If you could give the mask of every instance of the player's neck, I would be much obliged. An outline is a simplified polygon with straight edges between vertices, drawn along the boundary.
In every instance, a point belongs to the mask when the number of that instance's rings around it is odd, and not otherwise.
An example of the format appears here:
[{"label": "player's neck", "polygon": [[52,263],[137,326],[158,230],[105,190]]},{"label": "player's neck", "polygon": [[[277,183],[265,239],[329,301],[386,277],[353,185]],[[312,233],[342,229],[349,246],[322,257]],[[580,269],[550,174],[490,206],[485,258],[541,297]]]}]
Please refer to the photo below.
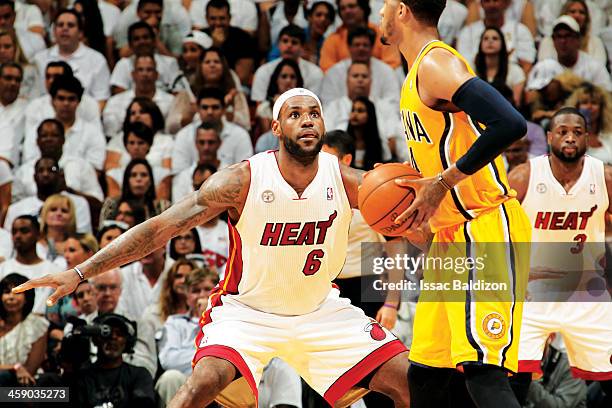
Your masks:
[{"label": "player's neck", "polygon": [[567,190],[574,185],[582,173],[584,165],[584,156],[579,160],[575,162],[565,162],[555,157],[551,154],[549,157],[549,161],[552,173],[556,180]]},{"label": "player's neck", "polygon": [[406,59],[409,69],[411,68],[419,54],[428,43],[440,39],[436,27],[423,27],[418,30],[410,31],[410,36],[405,36],[405,40],[400,43],[398,48],[405,59]]},{"label": "player's neck", "polygon": [[286,182],[295,190],[298,195],[301,195],[306,188],[315,178],[318,170],[318,154],[313,161],[301,161],[281,148],[276,154],[278,164],[281,175]]}]

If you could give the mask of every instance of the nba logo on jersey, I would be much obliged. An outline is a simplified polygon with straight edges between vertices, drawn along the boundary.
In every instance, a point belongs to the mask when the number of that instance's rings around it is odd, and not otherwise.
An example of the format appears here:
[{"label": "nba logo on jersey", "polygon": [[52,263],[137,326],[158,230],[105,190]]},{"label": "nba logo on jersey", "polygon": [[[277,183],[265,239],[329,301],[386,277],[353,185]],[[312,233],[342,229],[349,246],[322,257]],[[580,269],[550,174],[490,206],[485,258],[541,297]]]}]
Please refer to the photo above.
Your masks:
[{"label": "nba logo on jersey", "polygon": [[333,188],[331,187],[327,187],[327,200],[333,200]]},{"label": "nba logo on jersey", "polygon": [[596,188],[595,184],[590,184],[589,189],[590,194],[595,194],[596,190]]}]

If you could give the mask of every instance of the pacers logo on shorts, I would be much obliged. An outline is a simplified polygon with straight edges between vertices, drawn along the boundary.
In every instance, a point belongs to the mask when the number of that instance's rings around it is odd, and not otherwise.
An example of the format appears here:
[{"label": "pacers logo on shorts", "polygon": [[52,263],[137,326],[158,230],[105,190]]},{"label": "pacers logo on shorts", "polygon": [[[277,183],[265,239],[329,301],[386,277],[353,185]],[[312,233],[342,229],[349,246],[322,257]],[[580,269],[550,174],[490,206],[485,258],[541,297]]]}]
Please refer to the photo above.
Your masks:
[{"label": "pacers logo on shorts", "polygon": [[506,330],[504,321],[501,315],[497,313],[489,313],[483,320],[483,329],[486,335],[493,339],[498,339],[504,336]]}]

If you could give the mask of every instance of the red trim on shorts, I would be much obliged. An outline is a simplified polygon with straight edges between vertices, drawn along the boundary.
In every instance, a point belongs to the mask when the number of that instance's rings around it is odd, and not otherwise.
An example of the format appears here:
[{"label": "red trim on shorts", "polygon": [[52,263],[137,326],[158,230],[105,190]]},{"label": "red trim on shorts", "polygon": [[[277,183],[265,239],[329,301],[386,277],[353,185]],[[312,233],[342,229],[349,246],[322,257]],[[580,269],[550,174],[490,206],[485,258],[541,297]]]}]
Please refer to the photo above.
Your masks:
[{"label": "red trim on shorts", "polygon": [[232,363],[248,383],[257,401],[258,398],[258,390],[252,374],[242,356],[234,349],[230,347],[222,345],[211,345],[198,350],[194,357],[192,365],[193,367],[202,358],[206,356],[221,358]]},{"label": "red trim on shorts", "polygon": [[340,290],[340,288],[336,283],[332,282],[332,288],[337,289],[339,292]]},{"label": "red trim on shorts", "polygon": [[583,370],[576,367],[571,367],[571,372],[573,377],[579,378],[590,381],[605,381],[612,380],[612,371],[608,372],[595,372]]},{"label": "red trim on shorts", "polygon": [[366,356],[359,362],[339,377],[328,389],[324,394],[324,398],[331,406],[356,384],[374,370],[398,354],[408,350],[400,340],[394,340],[383,345]]},{"label": "red trim on shorts", "polygon": [[525,372],[538,373],[542,374],[541,364],[541,360],[519,360],[518,365],[518,372],[520,373]]}]

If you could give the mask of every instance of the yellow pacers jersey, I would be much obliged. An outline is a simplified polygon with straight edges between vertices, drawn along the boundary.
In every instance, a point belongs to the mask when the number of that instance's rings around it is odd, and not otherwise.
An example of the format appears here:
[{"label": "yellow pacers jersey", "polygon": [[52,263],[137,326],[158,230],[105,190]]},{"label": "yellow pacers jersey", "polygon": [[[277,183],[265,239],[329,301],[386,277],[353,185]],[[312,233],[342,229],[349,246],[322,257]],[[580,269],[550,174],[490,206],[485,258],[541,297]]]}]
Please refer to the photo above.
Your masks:
[{"label": "yellow pacers jersey", "polygon": [[[483,126],[474,121],[464,112],[452,113],[434,110],[425,105],[420,99],[417,88],[417,72],[422,59],[432,48],[443,48],[457,56],[465,63],[471,73],[473,72],[468,63],[455,49],[440,41],[432,41],[423,48],[412,66],[402,87],[400,105],[402,121],[406,135],[412,166],[422,173],[425,178],[435,176],[453,164],[464,155],[479,136]],[[454,187],[445,198],[436,212],[430,220],[430,225],[433,232],[476,218],[481,212],[493,209],[517,194],[509,187],[502,159],[499,155],[494,161]]]}]

